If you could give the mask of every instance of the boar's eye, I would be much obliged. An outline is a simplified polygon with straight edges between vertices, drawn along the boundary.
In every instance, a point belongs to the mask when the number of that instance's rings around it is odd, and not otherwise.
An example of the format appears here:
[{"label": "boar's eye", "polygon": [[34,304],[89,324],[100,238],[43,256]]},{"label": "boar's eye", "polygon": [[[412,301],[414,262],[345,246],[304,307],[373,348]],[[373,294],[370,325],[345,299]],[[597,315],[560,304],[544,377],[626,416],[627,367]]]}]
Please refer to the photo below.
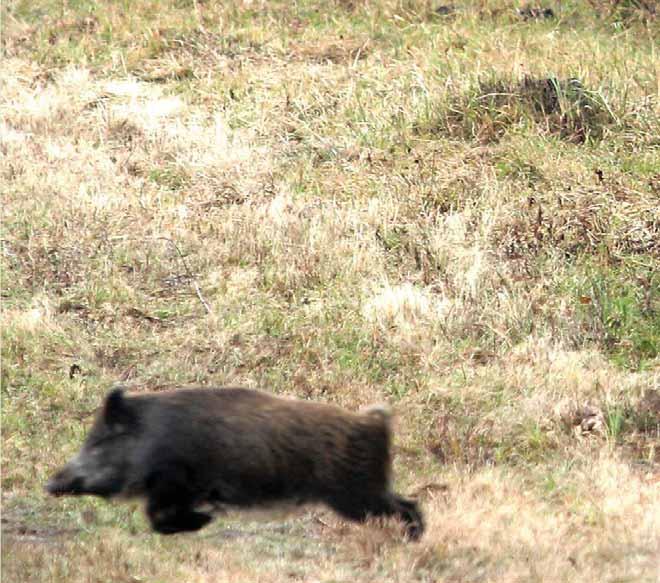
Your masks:
[{"label": "boar's eye", "polygon": [[96,449],[101,447],[112,441],[125,435],[129,432],[122,426],[116,424],[112,429],[108,430],[101,434],[95,436],[89,440],[88,444],[88,448],[92,449]]},{"label": "boar's eye", "polygon": [[105,444],[111,441],[115,437],[112,435],[106,435],[104,436],[97,437],[89,441],[88,446],[89,449],[97,449],[101,447]]}]

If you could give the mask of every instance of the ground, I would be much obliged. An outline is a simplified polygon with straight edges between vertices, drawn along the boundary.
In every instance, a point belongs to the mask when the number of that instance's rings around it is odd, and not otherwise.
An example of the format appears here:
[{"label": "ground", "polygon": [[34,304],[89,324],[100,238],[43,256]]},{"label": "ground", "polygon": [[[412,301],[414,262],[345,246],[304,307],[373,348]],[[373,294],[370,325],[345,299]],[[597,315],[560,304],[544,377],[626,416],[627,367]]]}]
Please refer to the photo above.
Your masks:
[{"label": "ground", "polygon": [[[179,1],[15,0],[1,5],[0,154],[2,209],[2,576],[4,582],[145,581],[462,582],[657,581],[660,537],[660,356],[660,113],[657,48],[660,38],[655,4],[644,0],[575,0],[525,5],[504,0],[439,3],[419,0]],[[420,500],[428,530],[420,543],[404,543],[396,523],[349,525],[321,507],[264,522],[240,515],[221,518],[198,534],[166,537],[151,534],[139,506],[88,499],[49,499],[42,488],[49,475],[77,450],[106,391],[118,381],[139,392],[189,385],[244,385],[355,408],[386,401],[395,410],[395,489]]]}]

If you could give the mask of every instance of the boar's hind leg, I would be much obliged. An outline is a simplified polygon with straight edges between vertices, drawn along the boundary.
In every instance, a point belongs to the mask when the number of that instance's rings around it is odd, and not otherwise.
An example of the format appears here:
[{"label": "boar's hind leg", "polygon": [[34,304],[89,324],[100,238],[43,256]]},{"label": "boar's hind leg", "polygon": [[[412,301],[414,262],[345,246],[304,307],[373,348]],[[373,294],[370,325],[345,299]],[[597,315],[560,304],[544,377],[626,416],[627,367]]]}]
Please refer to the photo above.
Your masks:
[{"label": "boar's hind leg", "polygon": [[176,466],[167,466],[152,473],[147,481],[147,514],[154,530],[162,534],[172,534],[183,532],[199,530],[213,519],[209,514],[193,511],[194,498],[185,470],[181,469]]},{"label": "boar's hind leg", "polygon": [[416,503],[405,499],[395,494],[386,493],[369,499],[358,496],[340,496],[332,497],[329,501],[329,505],[340,514],[346,518],[356,521],[363,521],[370,517],[383,517],[396,516],[404,522],[407,536],[412,540],[418,540],[424,530],[423,520]]},{"label": "boar's hind leg", "polygon": [[399,516],[406,525],[406,532],[411,540],[418,540],[424,532],[425,527],[422,515],[415,501],[405,499],[395,494],[391,494],[389,497],[394,510],[394,514]]}]

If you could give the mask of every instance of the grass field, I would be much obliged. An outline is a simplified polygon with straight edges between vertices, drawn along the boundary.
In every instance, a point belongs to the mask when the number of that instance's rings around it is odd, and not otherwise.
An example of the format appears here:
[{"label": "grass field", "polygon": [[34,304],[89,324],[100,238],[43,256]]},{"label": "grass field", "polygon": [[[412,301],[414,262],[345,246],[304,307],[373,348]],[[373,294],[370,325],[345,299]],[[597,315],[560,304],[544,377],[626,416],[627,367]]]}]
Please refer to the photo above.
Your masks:
[{"label": "grass field", "polygon": [[[652,0],[570,0],[536,5],[551,14],[505,0],[463,0],[450,5],[420,0],[170,0],[10,0],[2,3],[0,82],[0,184],[2,203],[2,581],[11,582],[478,582],[656,582],[660,546],[660,27]],[[355,408],[387,401],[395,410],[395,488],[419,499],[429,527],[421,543],[402,544],[397,525],[349,525],[321,507],[267,522],[244,516],[221,518],[198,534],[166,538],[151,534],[139,506],[88,499],[47,499],[42,488],[48,476],[77,450],[107,389],[119,381],[141,392],[186,385],[244,385]]]}]

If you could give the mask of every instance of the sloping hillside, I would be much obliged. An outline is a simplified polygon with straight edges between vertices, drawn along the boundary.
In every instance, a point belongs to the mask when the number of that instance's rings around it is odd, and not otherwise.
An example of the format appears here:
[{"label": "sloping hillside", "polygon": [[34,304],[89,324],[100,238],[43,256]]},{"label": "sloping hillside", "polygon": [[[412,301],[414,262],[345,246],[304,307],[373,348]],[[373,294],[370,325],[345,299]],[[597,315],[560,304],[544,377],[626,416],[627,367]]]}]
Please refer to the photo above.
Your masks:
[{"label": "sloping hillside", "polygon": [[[410,0],[226,0],[15,0],[2,6],[0,82],[0,186],[2,201],[2,582],[281,582],[656,581],[659,536],[660,346],[660,118],[657,8],[648,0],[575,0],[526,5],[506,0],[463,0],[452,4]],[[355,526],[320,508],[266,522],[243,516],[222,518],[198,534],[165,538],[151,534],[138,506],[85,499],[48,499],[42,490],[47,477],[77,450],[108,387],[121,380],[138,392],[188,385],[245,385],[354,408],[387,401],[396,413],[396,489],[417,496],[426,514],[429,529],[420,543],[403,544],[396,524]]]}]

